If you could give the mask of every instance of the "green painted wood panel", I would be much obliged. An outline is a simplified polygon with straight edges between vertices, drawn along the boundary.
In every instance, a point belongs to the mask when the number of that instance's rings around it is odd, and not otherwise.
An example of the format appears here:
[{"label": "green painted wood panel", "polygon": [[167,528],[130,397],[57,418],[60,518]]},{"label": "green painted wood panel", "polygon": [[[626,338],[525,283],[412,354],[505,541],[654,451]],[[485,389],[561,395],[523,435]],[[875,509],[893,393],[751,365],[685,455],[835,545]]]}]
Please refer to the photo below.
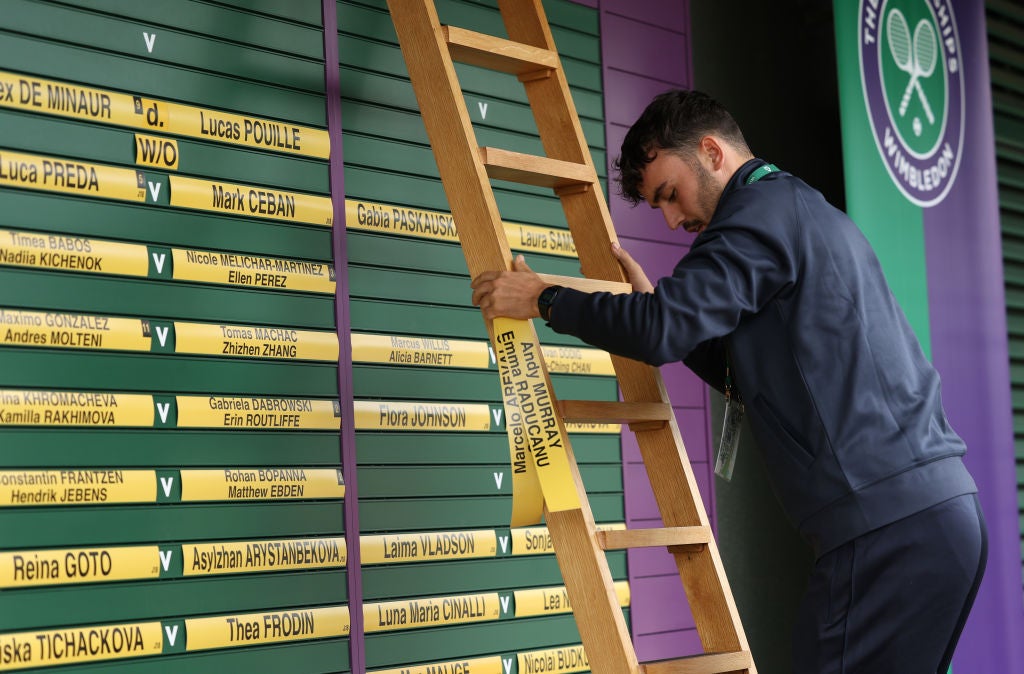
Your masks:
[{"label": "green painted wood panel", "polygon": [[[26,0],[6,0],[4,28],[22,34],[127,56],[200,70],[211,70],[236,78],[292,89],[324,93],[323,59],[306,59],[268,51],[260,47],[248,47],[168,28],[155,28],[148,24],[104,14]],[[147,43],[144,33],[154,38]]]},{"label": "green painted wood panel", "polygon": [[39,39],[0,30],[0,60],[6,69],[54,79],[88,84],[94,87],[125,91],[165,100],[180,100],[204,107],[232,110],[247,114],[287,120],[313,126],[326,127],[326,117],[323,95],[301,92],[173,66],[153,63],[142,57],[126,57]]},{"label": "green painted wood panel", "polygon": [[6,211],[19,214],[16,221],[9,221],[7,226],[46,232],[56,232],[99,238],[151,243],[169,246],[228,251],[237,249],[240,241],[245,241],[248,251],[265,255],[324,261],[331,260],[331,234],[329,229],[282,223],[257,223],[250,219],[221,216],[211,213],[185,213],[175,210],[58,196],[27,191],[4,190],[4,204]]},{"label": "green painted wood panel", "polygon": [[[453,467],[449,466],[424,466],[361,468],[359,472],[360,499],[419,498],[471,496],[489,496],[497,493],[511,494],[511,472],[507,462],[488,466]],[[581,465],[580,470],[589,494],[606,492],[622,493],[622,464],[608,465]],[[502,478],[499,485],[497,475]]]},{"label": "green painted wood panel", "polygon": [[[511,497],[493,496],[485,497],[441,498],[429,500],[381,500],[360,502],[360,524],[362,532],[416,531],[480,528],[508,526],[511,512]],[[624,521],[624,507],[621,494],[593,494],[590,500],[595,520],[610,522]]]},{"label": "green painted wood panel", "polygon": [[9,509],[0,510],[0,530],[5,532],[5,546],[21,548],[86,546],[133,543],[139,540],[208,540],[293,537],[341,534],[343,529],[341,510],[335,502],[269,503],[257,502],[252,504],[187,504],[104,507],[100,506],[78,506],[71,508],[34,508],[13,512]]},{"label": "green painted wood panel", "polygon": [[[323,43],[320,25],[320,4],[314,1],[305,3],[270,3],[270,7],[284,10],[301,9],[301,15],[309,25],[304,26],[275,20],[252,12],[240,13],[230,8],[210,4],[201,0],[179,0],[175,2],[140,3],[134,0],[60,0],[61,4],[80,7],[144,22],[151,26],[170,27],[237,43],[258,46],[307,58],[323,60]],[[248,3],[253,8],[259,6]]]},{"label": "green painted wood panel", "polygon": [[272,573],[219,577],[166,579],[154,582],[124,582],[111,585],[103,584],[5,591],[4,601],[5,611],[0,617],[0,630],[22,630],[46,628],[54,622],[53,607],[60,606],[60,624],[71,625],[101,623],[133,622],[195,614],[224,614],[236,612],[255,612],[279,608],[346,603],[347,596],[344,570],[322,570],[297,573]]},{"label": "green painted wood panel", "polygon": [[336,433],[308,431],[286,435],[237,430],[230,431],[122,429],[6,428],[0,434],[5,467],[87,467],[95,464],[96,453],[101,451],[109,465],[127,468],[142,467],[171,468],[183,466],[214,467],[239,465],[254,466],[294,465],[321,466],[336,466],[340,460],[340,446]]},{"label": "green painted wood panel", "polygon": [[93,665],[74,665],[62,667],[59,671],[71,674],[163,674],[186,671],[190,674],[224,674],[228,672],[288,672],[292,674],[317,674],[349,671],[348,639],[325,639],[325,640],[269,646],[219,650],[186,655],[174,655],[121,662],[114,661]]},{"label": "green painted wood panel", "polygon": [[[388,432],[362,432],[357,435],[357,447],[358,461],[361,466],[427,463],[434,465],[460,464],[465,465],[489,464],[508,460],[509,452],[507,437],[501,434],[474,433],[438,435],[430,433]],[[619,435],[587,434],[572,434],[571,439],[577,463],[615,463],[622,460]]]},{"label": "green painted wood panel", "polygon": [[579,643],[579,635],[571,615],[540,618],[504,620],[481,624],[366,635],[367,666],[371,668],[401,665],[403,654],[414,653],[417,660],[425,662],[441,661],[449,658],[454,651],[465,657],[507,652],[506,644],[517,644],[516,650],[530,650],[542,648],[552,644],[568,644]]},{"label": "green painted wood panel", "polygon": [[[0,504],[0,554],[56,549],[159,545],[173,554],[162,578],[17,587],[0,591],[0,634],[101,624],[184,619],[347,603],[347,569],[251,569],[247,572],[182,577],[181,544],[344,535],[344,503],[341,499],[247,500],[204,493],[199,502],[179,502],[184,468],[231,469],[265,467],[339,467],[340,451],[338,432],[33,427],[0,427],[0,471],[81,468],[156,470],[158,503],[13,507]],[[289,2],[173,0],[157,4],[118,0],[10,0],[0,21],[0,56],[4,70],[115,92],[318,127],[327,123],[320,1]],[[331,228],[169,208],[169,173],[144,167],[145,179],[161,185],[160,197],[136,204],[1,187],[0,228],[77,236],[147,246],[139,255],[170,254],[170,247],[317,261],[332,261]],[[138,277],[0,266],[0,308],[83,313],[164,321],[176,320],[334,330],[334,295],[269,290],[172,279],[169,258]],[[338,363],[141,352],[0,346],[0,387],[176,395],[277,396],[337,400]],[[59,668],[68,672],[246,671],[341,672],[349,670],[349,641],[343,637],[275,645],[245,644],[244,648],[70,665]],[[323,195],[330,192],[328,161],[182,137],[176,139],[180,162],[173,175]],[[135,169],[135,131],[89,121],[2,108],[0,149]],[[184,632],[173,650],[184,651]]]},{"label": "green painted wood panel", "polygon": [[[353,370],[353,384],[360,397],[374,398],[447,400],[500,402],[500,387],[495,370],[480,370],[446,371],[424,368],[407,368],[386,366],[354,365]],[[616,386],[612,378],[585,377],[568,375],[552,375],[556,393],[561,399],[612,399],[616,392]]]}]

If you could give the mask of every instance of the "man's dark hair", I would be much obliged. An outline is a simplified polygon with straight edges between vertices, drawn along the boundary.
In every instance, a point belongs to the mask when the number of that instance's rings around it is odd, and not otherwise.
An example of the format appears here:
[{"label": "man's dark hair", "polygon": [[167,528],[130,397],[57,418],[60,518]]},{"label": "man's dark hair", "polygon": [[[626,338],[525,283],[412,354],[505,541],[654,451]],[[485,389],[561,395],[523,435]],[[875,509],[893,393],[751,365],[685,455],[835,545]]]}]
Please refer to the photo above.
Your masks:
[{"label": "man's dark hair", "polygon": [[620,156],[614,163],[622,196],[636,206],[645,199],[639,192],[642,181],[642,171],[654,159],[657,149],[675,152],[688,161],[692,159],[699,139],[710,133],[717,135],[738,149],[747,151],[747,144],[737,123],[731,115],[720,103],[702,92],[689,90],[670,90],[655,97],[628,132],[622,143]]}]

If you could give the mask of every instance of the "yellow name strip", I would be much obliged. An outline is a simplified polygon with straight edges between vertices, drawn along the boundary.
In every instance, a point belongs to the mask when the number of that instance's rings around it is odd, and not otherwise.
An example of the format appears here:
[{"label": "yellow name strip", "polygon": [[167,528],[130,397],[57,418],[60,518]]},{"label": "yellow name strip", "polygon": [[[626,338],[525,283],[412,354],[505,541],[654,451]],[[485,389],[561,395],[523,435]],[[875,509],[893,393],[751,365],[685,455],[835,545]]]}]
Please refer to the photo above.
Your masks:
[{"label": "yellow name strip", "polygon": [[350,629],[349,614],[347,606],[331,606],[311,609],[298,609],[261,613],[241,614],[203,618],[185,619],[186,641],[186,651],[192,651],[281,642],[346,636]]},{"label": "yellow name strip", "polygon": [[[130,547],[93,548],[49,550],[24,550],[0,553],[0,588],[11,588],[35,586],[117,581],[131,579],[150,579],[159,577],[159,546],[136,546]],[[4,659],[0,653],[0,662]]]},{"label": "yellow name strip", "polygon": [[190,178],[172,175],[170,179],[170,206],[229,214],[319,225],[330,226],[333,220],[333,205],[329,197],[282,191],[269,188]]},{"label": "yellow name strip", "polygon": [[177,427],[283,430],[317,429],[336,430],[341,428],[340,406],[338,401],[292,398],[235,397],[215,396],[177,396]]},{"label": "yellow name strip", "polygon": [[[393,669],[381,670],[372,670],[367,674],[507,674],[502,665],[502,660],[500,656],[491,656],[491,657],[457,660],[428,664],[407,666]],[[519,670],[524,673],[528,670]]]},{"label": "yellow name strip", "polygon": [[163,101],[6,72],[0,72],[0,106],[97,122],[193,137],[205,140],[257,148],[290,154],[323,158],[329,158],[329,135],[325,130]]},{"label": "yellow name strip", "polygon": [[[553,404],[551,390],[534,330],[530,321],[499,318],[493,321],[494,337],[512,455],[513,475],[525,473],[526,477],[519,485],[513,479],[513,526],[537,523],[539,519],[536,509],[536,485],[529,477],[527,465],[532,459],[546,507],[554,512],[580,508],[580,500],[568,460],[568,440],[559,415]],[[530,511],[516,509],[516,486],[526,487],[520,495],[520,499],[530,503]],[[523,457],[526,452],[531,458]]]},{"label": "yellow name strip", "polygon": [[365,604],[363,610],[366,633],[409,629],[443,625],[498,620],[500,613],[499,593],[483,593],[477,594],[413,599]]},{"label": "yellow name strip", "polygon": [[156,502],[156,472],[152,470],[80,469],[38,471],[32,470],[12,470],[0,471],[0,506],[81,505]]},{"label": "yellow name strip", "polygon": [[569,433],[608,434],[621,434],[621,424],[601,423],[570,422],[565,424],[566,431]]},{"label": "yellow name strip", "polygon": [[0,671],[4,671],[84,662],[156,655],[161,653],[164,644],[160,622],[75,627],[44,631],[0,634]]},{"label": "yellow name strip", "polygon": [[[512,555],[523,555],[552,554],[556,551],[549,531],[546,526],[518,528],[511,529],[512,549]],[[611,523],[609,524],[599,524],[595,527],[598,531],[623,530],[627,527],[624,523]]]},{"label": "yellow name strip", "polygon": [[124,275],[145,277],[148,273],[147,248],[143,245],[119,243],[72,236],[0,229],[0,264],[25,267]]},{"label": "yellow name strip", "polygon": [[497,553],[497,537],[494,530],[406,533],[365,536],[360,537],[361,562],[365,564],[392,563],[494,557]]},{"label": "yellow name strip", "polygon": [[237,542],[233,541],[182,545],[183,574],[187,576],[326,568],[341,568],[347,564],[347,552],[344,537],[318,538]]},{"label": "yellow name strip", "polygon": [[146,194],[143,174],[137,170],[81,162],[71,159],[23,154],[0,149],[0,185],[5,186],[136,202],[145,202]]},{"label": "yellow name strip", "polygon": [[135,141],[135,162],[140,165],[156,167],[165,170],[178,170],[179,156],[177,141],[170,139],[135,133],[134,137]]},{"label": "yellow name strip", "polygon": [[0,308],[0,345],[54,347],[80,349],[105,349],[139,351],[149,351],[151,344],[148,323],[135,319],[76,314],[34,312]]},{"label": "yellow name strip", "polygon": [[335,274],[333,266],[323,263],[284,259],[234,253],[223,253],[183,249],[172,249],[173,277],[178,280],[200,281],[218,284],[334,294],[335,290]]},{"label": "yellow name strip", "polygon": [[323,158],[328,158],[330,154],[329,133],[324,130],[261,118],[172,103],[162,103],[169,111],[171,124],[167,132],[198,138],[291,154]]},{"label": "yellow name strip", "polygon": [[[458,241],[458,232],[452,216],[447,213],[355,200],[345,200],[346,228],[445,241]],[[536,252],[567,257],[578,257],[570,231],[561,229],[512,223],[502,223],[511,249]]]},{"label": "yellow name strip", "polygon": [[154,422],[153,398],[149,395],[98,393],[87,392],[55,391],[0,390],[0,426],[133,426],[152,427]]},{"label": "yellow name strip", "polygon": [[603,375],[611,376],[615,374],[610,355],[606,352],[596,349],[586,348],[551,346],[542,346],[541,348],[548,371],[552,373],[566,374]]},{"label": "yellow name strip", "polygon": [[490,361],[487,345],[482,342],[442,338],[356,333],[351,333],[352,361],[402,365],[488,369]]},{"label": "yellow name strip", "polygon": [[453,431],[486,431],[490,429],[490,407],[485,404],[461,404],[385,401],[358,401],[354,402],[355,429],[363,430]]},{"label": "yellow name strip", "polygon": [[[516,618],[550,614],[569,613],[572,609],[565,586],[555,586],[557,587],[538,588],[514,591]],[[619,581],[614,583],[614,587],[620,606],[628,606],[630,602],[630,591],[628,581]]]},{"label": "yellow name strip", "polygon": [[325,361],[333,362],[338,360],[339,348],[337,334],[333,332],[300,330],[289,328],[231,325],[221,325],[175,322],[175,352],[214,355],[226,355],[238,357]]},{"label": "yellow name strip", "polygon": [[590,670],[589,662],[582,645],[581,645],[517,653],[519,673],[542,672],[546,674],[567,674],[577,672],[585,672]]},{"label": "yellow name strip", "polygon": [[345,486],[340,469],[328,468],[239,468],[222,470],[200,469],[181,469],[181,501],[263,500],[298,499],[339,499],[345,496]]}]

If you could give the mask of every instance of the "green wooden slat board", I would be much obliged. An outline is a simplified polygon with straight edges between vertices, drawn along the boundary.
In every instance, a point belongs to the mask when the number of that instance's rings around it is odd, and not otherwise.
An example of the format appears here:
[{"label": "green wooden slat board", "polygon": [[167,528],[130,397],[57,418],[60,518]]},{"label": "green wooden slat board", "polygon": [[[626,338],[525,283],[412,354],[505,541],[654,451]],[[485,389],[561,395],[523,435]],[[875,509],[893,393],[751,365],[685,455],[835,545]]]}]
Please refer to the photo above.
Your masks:
[{"label": "green wooden slat board", "polygon": [[[151,25],[119,17],[28,0],[5,0],[4,29],[48,40],[54,40],[127,56],[200,70],[209,70],[243,80],[322,94],[324,90],[323,59],[306,59],[266,51],[261,47],[248,47],[168,28],[155,28]],[[144,32],[155,38],[147,44]]]},{"label": "green wooden slat board", "polygon": [[444,661],[454,652],[465,657],[508,651],[506,644],[517,644],[516,650],[530,650],[543,648],[553,644],[579,643],[580,638],[572,615],[539,618],[513,619],[443,628],[418,629],[399,632],[368,634],[366,640],[367,668],[395,666],[408,662],[408,654],[413,653],[416,659],[425,662]]},{"label": "green wooden slat board", "polygon": [[[204,2],[185,0],[159,3],[10,0],[0,21],[0,56],[5,70],[101,89],[317,127],[326,126],[321,2]],[[304,569],[180,577],[180,557],[167,578],[12,588],[0,592],[0,634],[82,626],[268,611],[347,602],[347,569]],[[344,536],[343,500],[299,500],[0,507],[0,552],[147,545],[179,546],[188,543]],[[162,395],[241,395],[338,399],[338,363],[160,353],[0,346],[0,388],[135,392]],[[334,296],[178,281],[152,266],[148,278],[0,266],[0,308],[96,314],[104,316],[335,330]],[[186,468],[338,467],[341,453],[336,431],[279,432],[116,428],[5,427],[0,430],[0,469],[110,468],[164,470],[173,475]],[[145,168],[146,178],[165,187],[157,204],[135,204],[0,187],[0,228],[77,236],[149,246],[158,255],[172,247],[322,261],[332,261],[331,228],[168,208],[168,173]],[[64,672],[342,672],[349,669],[348,637],[63,666]],[[328,196],[330,190],[328,161],[178,137],[179,175]],[[1,150],[70,158],[103,165],[135,167],[133,130],[75,119],[0,108]]]},{"label": "green wooden slat board", "polygon": [[287,672],[291,674],[317,674],[348,671],[349,655],[348,639],[327,639],[291,644],[210,651],[184,655],[171,655],[153,658],[137,659],[125,662],[113,661],[96,664],[63,666],[57,671],[70,674],[166,674],[170,672],[187,672],[191,674],[225,674],[231,672]]},{"label": "green wooden slat board", "polygon": [[6,69],[53,79],[84,83],[99,88],[127,91],[152,98],[178,100],[201,106],[236,111],[251,115],[292,121],[311,126],[326,127],[326,113],[322,95],[295,91],[169,65],[156,64],[142,57],[131,58],[0,31],[0,61]]},{"label": "green wooden slat board", "polygon": [[[360,466],[429,463],[434,465],[460,464],[465,465],[490,464],[508,459],[509,451],[507,439],[504,435],[480,433],[448,434],[441,437],[434,433],[384,432],[359,432],[357,436],[357,458]],[[618,435],[582,434],[572,434],[571,439],[578,464],[621,462],[620,441]]]},{"label": "green wooden slat board", "polygon": [[333,569],[293,573],[237,574],[204,578],[182,578],[143,582],[126,582],[5,591],[4,604],[6,610],[0,617],[0,630],[21,630],[44,629],[55,622],[53,607],[60,606],[60,625],[135,622],[181,615],[255,612],[286,607],[345,603],[347,599],[345,570]]},{"label": "green wooden slat board", "polygon": [[[502,590],[533,587],[556,586],[564,583],[553,555],[533,555],[481,560],[468,560],[415,564],[411,563],[375,566],[365,566],[362,570],[364,598],[369,602],[385,600],[390,597],[403,597],[421,595],[426,587],[437,596],[473,593],[498,581]],[[626,552],[616,552],[608,555],[610,569],[615,580],[626,579]]]},{"label": "green wooden slat board", "polygon": [[247,251],[264,255],[324,261],[331,261],[331,234],[328,228],[293,225],[289,223],[255,222],[251,219],[221,216],[203,213],[185,213],[181,211],[46,194],[30,191],[4,190],[5,211],[18,214],[16,221],[9,216],[3,218],[6,227],[135,242],[141,241],[167,246],[230,251],[239,247],[239,242],[245,242]]},{"label": "green wooden slat board", "polygon": [[254,431],[234,431],[117,429],[10,428],[0,431],[0,443],[3,447],[3,464],[10,467],[86,467],[95,465],[94,455],[100,451],[111,466],[153,468],[188,466],[198,467],[303,465],[308,466],[334,466],[340,462],[340,446],[337,434],[329,432],[308,432],[283,434],[271,434]]},{"label": "green wooden slat board", "polygon": [[[285,3],[271,2],[270,6],[285,11],[296,9],[302,11],[301,16],[311,25],[303,26],[280,21],[250,13],[242,14],[230,8],[213,5],[202,0],[179,0],[175,2],[140,3],[135,0],[58,0],[63,4],[142,21],[153,27],[168,27],[242,44],[252,45],[313,59],[323,59],[323,44],[320,26],[320,4],[315,0],[307,0],[305,4],[294,2]],[[249,3],[254,9],[260,5]]]},{"label": "green wooden slat board", "polygon": [[999,0],[986,0],[986,10],[995,117],[998,174],[1004,254],[1004,271],[1006,286],[1007,316],[1010,344],[1010,374],[1013,387],[1013,413],[1017,468],[1018,499],[1021,512],[1022,566],[1024,566],[1024,401],[1020,391],[1024,384],[1024,290],[1024,220],[1021,215],[1024,210],[1024,156],[1020,153],[1024,145],[1024,51],[1020,38],[1024,33],[1024,13],[1015,4]]},{"label": "green wooden slat board", "polygon": [[[6,131],[2,141],[4,149],[16,150],[28,153],[74,158],[89,162],[135,167],[135,131],[116,127],[105,127],[90,123],[0,109],[0,123]],[[196,177],[207,177],[249,184],[265,185],[299,191],[328,194],[328,165],[320,160],[291,157],[219,144],[206,143],[178,138],[177,142],[180,157],[178,174]]]},{"label": "green wooden slat board", "polygon": [[[336,535],[342,533],[343,523],[340,507],[334,502],[256,503],[250,504],[183,504],[104,507],[89,506],[34,508],[13,512],[9,509],[0,510],[0,530],[5,532],[4,546],[20,548],[90,546],[108,544],[125,544],[153,540],[189,541]],[[97,522],[102,522],[103,528],[97,529]]]}]

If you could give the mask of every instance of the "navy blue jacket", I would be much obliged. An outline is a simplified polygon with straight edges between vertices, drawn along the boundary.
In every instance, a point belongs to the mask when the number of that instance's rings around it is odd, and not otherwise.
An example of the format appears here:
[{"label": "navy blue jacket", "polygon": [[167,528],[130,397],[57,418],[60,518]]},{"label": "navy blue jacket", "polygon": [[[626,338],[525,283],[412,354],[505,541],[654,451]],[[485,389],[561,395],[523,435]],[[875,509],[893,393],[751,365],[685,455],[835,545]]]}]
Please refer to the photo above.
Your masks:
[{"label": "navy blue jacket", "polygon": [[764,161],[752,159],[732,176],[710,222],[669,276],[659,281],[653,294],[589,294],[567,289],[558,294],[551,313],[550,327],[605,350],[656,365],[681,359],[714,388],[722,390],[726,351],[735,385],[741,396],[776,492],[790,518],[819,555],[869,531],[977,488],[961,460],[966,445],[948,424],[940,400],[940,382],[888,286],[876,256],[855,223],[806,184],[786,172],[774,172],[747,186],[744,181]]}]

